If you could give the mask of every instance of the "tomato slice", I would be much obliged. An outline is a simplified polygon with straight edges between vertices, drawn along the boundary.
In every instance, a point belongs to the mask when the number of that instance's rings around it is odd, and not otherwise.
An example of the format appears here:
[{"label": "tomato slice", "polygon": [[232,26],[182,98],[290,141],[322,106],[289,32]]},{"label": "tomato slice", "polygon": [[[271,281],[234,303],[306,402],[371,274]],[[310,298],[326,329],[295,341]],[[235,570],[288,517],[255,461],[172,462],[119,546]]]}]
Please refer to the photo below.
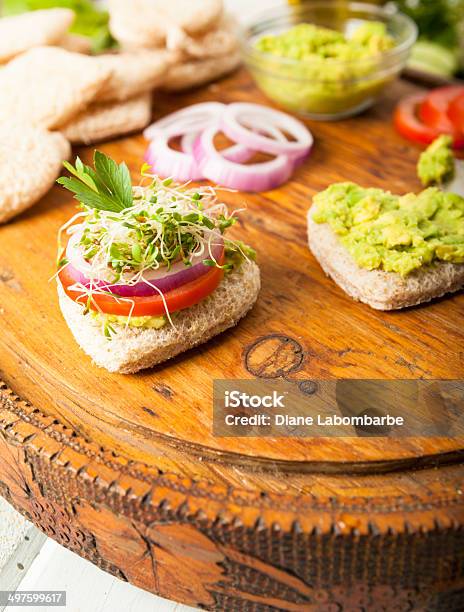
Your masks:
[{"label": "tomato slice", "polygon": [[454,139],[454,144],[455,148],[460,148],[464,147],[464,135],[458,132],[454,128],[451,132],[427,125],[418,117],[418,110],[426,98],[426,94],[415,94],[407,97],[400,102],[397,107],[394,114],[394,124],[398,132],[406,138],[415,142],[425,145],[432,143],[437,137],[444,133],[449,133]]},{"label": "tomato slice", "polygon": [[449,117],[455,126],[463,132],[464,132],[464,90],[463,93],[455,98],[449,105],[448,113]]},{"label": "tomato slice", "polygon": [[462,131],[458,125],[452,121],[449,115],[450,105],[460,96],[464,94],[464,86],[449,86],[436,89],[430,92],[419,107],[419,117],[425,124],[438,129],[444,133],[452,133]]},{"label": "tomato slice", "polygon": [[[94,293],[88,306],[93,310],[109,314],[124,316],[158,316],[166,314],[165,304],[160,294],[148,297],[140,297],[126,298],[116,297],[110,294],[100,294]],[[188,308],[200,302],[213,292],[218,286],[223,276],[223,270],[215,266],[211,271],[197,279],[165,294],[164,298],[169,312],[171,313]],[[72,300],[85,305],[89,297],[83,296],[81,292],[69,288],[76,283],[65,267],[58,275],[65,292]]]}]

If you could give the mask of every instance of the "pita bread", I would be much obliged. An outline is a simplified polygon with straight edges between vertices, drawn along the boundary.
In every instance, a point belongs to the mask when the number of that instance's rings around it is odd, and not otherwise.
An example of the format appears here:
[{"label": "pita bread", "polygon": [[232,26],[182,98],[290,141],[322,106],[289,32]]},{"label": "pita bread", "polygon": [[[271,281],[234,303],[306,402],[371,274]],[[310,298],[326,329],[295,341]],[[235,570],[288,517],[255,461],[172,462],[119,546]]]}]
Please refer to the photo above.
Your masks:
[{"label": "pita bread", "polygon": [[150,0],[132,0],[129,2],[126,0],[109,0],[108,4],[108,8],[110,15],[110,30],[115,39],[128,49],[147,48],[156,48],[164,46],[166,36],[166,32],[170,26],[170,24],[164,15],[156,8],[155,3]]},{"label": "pita bread", "polygon": [[91,58],[55,47],[38,47],[27,52],[11,61],[0,73],[0,121],[14,120],[51,129],[59,127],[91,102],[110,76],[110,72]]},{"label": "pita bread", "polygon": [[73,34],[67,33],[63,38],[58,41],[57,45],[66,50],[77,53],[85,54],[87,55],[91,53],[92,49],[92,44],[90,38],[80,35]]},{"label": "pita bread", "polygon": [[74,20],[75,16],[73,10],[56,8],[57,9],[39,10],[0,19],[0,63],[4,63],[33,47],[54,44],[62,39]]},{"label": "pita bread", "polygon": [[74,144],[90,144],[120,136],[143,129],[147,126],[151,118],[151,94],[146,94],[124,102],[117,102],[95,103],[62,128],[63,135]]},{"label": "pita bread", "polygon": [[131,53],[108,54],[100,56],[94,60],[106,70],[111,71],[112,75],[97,95],[96,101],[124,101],[150,91],[160,85],[168,69],[172,57],[170,53],[161,49],[159,50],[148,50]]},{"label": "pita bread", "polygon": [[194,37],[190,36],[181,29],[172,30],[168,33],[167,40],[167,45],[168,49],[175,53],[180,54],[184,60],[213,58],[228,55],[237,51],[239,44],[239,27],[237,21],[230,15],[224,15],[217,27],[203,35]]},{"label": "pita bread", "polygon": [[170,0],[168,3],[163,0],[150,0],[157,6],[159,11],[164,13],[168,20],[188,33],[193,35],[203,33],[216,27],[220,20],[223,14],[223,0]]},{"label": "pita bread", "polygon": [[71,152],[70,145],[61,134],[49,132],[41,128],[9,123],[0,123],[0,223],[5,222],[37,202],[53,185],[60,171],[63,160],[68,159]]},{"label": "pita bread", "polygon": [[110,28],[113,35],[125,48],[160,47],[164,45],[168,32],[179,28],[192,35],[201,34],[214,28],[220,20],[223,12],[223,4],[222,0],[171,0],[167,2],[163,0],[113,0],[109,0]]},{"label": "pita bread", "polygon": [[241,64],[241,53],[238,51],[229,55],[217,58],[212,58],[203,60],[186,62],[171,67],[167,75],[162,88],[167,91],[179,91],[200,86],[204,84],[217,79],[235,70]]}]

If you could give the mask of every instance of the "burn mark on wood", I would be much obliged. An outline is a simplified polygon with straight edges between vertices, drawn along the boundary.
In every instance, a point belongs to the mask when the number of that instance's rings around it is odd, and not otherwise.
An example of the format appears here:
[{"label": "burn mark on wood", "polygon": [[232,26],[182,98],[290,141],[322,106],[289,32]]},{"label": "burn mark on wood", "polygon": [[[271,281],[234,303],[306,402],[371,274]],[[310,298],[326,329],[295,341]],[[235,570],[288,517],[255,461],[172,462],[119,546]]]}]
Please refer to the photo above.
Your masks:
[{"label": "burn mark on wood", "polygon": [[3,268],[5,269],[0,269],[0,284],[3,284],[14,291],[18,292],[22,291],[22,287],[20,283],[16,278],[12,270]]},{"label": "burn mark on wood", "polygon": [[162,384],[155,384],[154,383],[153,388],[157,393],[161,395],[166,399],[171,400],[174,396],[174,392],[168,385]]},{"label": "burn mark on wood", "polygon": [[287,376],[287,375],[300,369],[303,363],[305,355],[302,345],[294,339],[284,335],[274,334],[259,338],[245,350],[244,357],[245,366],[248,372],[259,378],[264,378],[273,379]]},{"label": "burn mark on wood", "polygon": [[304,394],[310,396],[316,394],[319,388],[318,384],[314,381],[310,380],[302,380],[298,385],[299,390]]},{"label": "burn mark on wood", "polygon": [[158,416],[158,414],[152,409],[148,407],[143,406],[142,409],[145,412],[151,416],[155,418],[159,417]]}]

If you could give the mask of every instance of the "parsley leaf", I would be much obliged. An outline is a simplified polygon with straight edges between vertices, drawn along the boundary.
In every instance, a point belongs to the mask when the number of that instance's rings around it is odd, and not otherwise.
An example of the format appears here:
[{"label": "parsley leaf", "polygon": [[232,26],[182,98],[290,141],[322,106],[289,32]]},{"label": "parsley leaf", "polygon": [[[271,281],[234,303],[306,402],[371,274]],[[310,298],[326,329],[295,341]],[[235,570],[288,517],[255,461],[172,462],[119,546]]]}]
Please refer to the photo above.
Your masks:
[{"label": "parsley leaf", "polygon": [[124,162],[118,166],[113,160],[99,151],[95,151],[94,160],[95,169],[98,175],[108,190],[121,205],[121,210],[132,206],[133,199],[131,177],[127,166]]},{"label": "parsley leaf", "polygon": [[58,183],[73,193],[75,198],[86,207],[117,213],[133,205],[132,185],[129,171],[125,163],[118,164],[100,151],[95,151],[94,158],[95,170],[85,164],[77,157],[75,167],[68,163],[64,163],[65,168],[74,176],[70,177],[62,177],[58,179]]}]

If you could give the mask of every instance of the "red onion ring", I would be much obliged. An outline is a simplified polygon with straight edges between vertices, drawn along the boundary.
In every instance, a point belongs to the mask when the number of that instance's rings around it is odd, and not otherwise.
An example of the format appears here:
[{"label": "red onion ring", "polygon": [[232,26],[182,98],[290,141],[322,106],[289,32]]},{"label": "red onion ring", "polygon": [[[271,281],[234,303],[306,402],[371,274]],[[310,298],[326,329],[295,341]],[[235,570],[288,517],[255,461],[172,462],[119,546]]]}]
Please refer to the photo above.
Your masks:
[{"label": "red onion ring", "polygon": [[[235,144],[221,151],[221,153],[225,159],[238,163],[246,163],[254,154],[254,152],[239,144]],[[193,155],[193,151],[194,143],[201,134],[199,130],[198,132],[186,132],[181,139],[181,148],[184,153],[191,155]]]},{"label": "red onion ring", "polygon": [[[153,172],[165,178],[169,177],[181,182],[199,181],[205,178],[230,188],[257,191],[276,187],[290,178],[292,170],[302,163],[311,150],[313,138],[310,132],[301,122],[282,112],[255,104],[235,103],[227,106],[221,103],[209,102],[191,106],[160,119],[143,133],[151,142],[145,157]],[[220,152],[209,139],[212,133],[212,139],[220,130],[236,143]],[[254,153],[260,151],[275,155],[277,159],[267,163],[238,167],[250,160]],[[181,152],[170,147],[170,139],[181,136]],[[296,140],[288,140],[286,133],[290,134]],[[252,172],[256,172],[255,181],[251,180]],[[212,159],[206,160],[207,155]],[[196,145],[199,140],[202,144]]]},{"label": "red onion ring", "polygon": [[187,268],[183,262],[174,263],[168,273],[165,269],[152,270],[145,273],[143,277],[149,284],[143,280],[133,285],[121,284],[112,284],[108,281],[93,279],[89,277],[91,266],[84,258],[79,243],[82,234],[79,232],[70,238],[66,251],[66,255],[69,262],[67,269],[76,282],[81,284],[85,287],[106,290],[113,294],[123,297],[149,297],[160,294],[158,292],[166,293],[193,281],[207,273],[212,269],[203,264],[203,260],[213,258],[219,262],[224,250],[224,240],[217,232],[214,233],[215,241],[211,246],[211,254],[207,251],[201,255],[193,256],[192,261],[192,266]]},{"label": "red onion ring", "polygon": [[[210,125],[211,121],[218,120],[224,111],[225,105],[218,102],[207,102],[193,105],[172,113],[158,120],[145,129],[144,134],[145,139],[150,141],[155,139],[161,131],[169,130],[173,127],[177,130],[179,125],[190,126],[197,131],[204,129]],[[179,131],[177,133],[173,135],[179,135]]]},{"label": "red onion ring", "polygon": [[[248,103],[233,103],[226,106],[222,115],[221,126],[223,131],[230,139],[247,147],[256,150],[276,155],[287,155],[298,158],[309,153],[314,141],[312,135],[303,123],[283,112],[256,104]],[[240,122],[240,118],[253,126],[256,120],[263,120],[294,137],[295,141],[282,142],[261,134],[257,134]]]},{"label": "red onion ring", "polygon": [[182,151],[178,151],[172,148],[169,143],[172,137],[165,133],[160,133],[158,137],[149,145],[145,155],[145,160],[151,167],[153,173],[165,178],[171,177],[180,182],[199,181],[203,179],[203,175],[199,169],[193,155]]},{"label": "red onion ring", "polygon": [[214,145],[214,139],[219,130],[214,126],[204,131],[194,144],[194,156],[201,172],[208,180],[230,188],[253,192],[270,190],[286,182],[291,176],[295,162],[285,155],[280,155],[268,162],[246,165],[235,163],[225,159]]}]

